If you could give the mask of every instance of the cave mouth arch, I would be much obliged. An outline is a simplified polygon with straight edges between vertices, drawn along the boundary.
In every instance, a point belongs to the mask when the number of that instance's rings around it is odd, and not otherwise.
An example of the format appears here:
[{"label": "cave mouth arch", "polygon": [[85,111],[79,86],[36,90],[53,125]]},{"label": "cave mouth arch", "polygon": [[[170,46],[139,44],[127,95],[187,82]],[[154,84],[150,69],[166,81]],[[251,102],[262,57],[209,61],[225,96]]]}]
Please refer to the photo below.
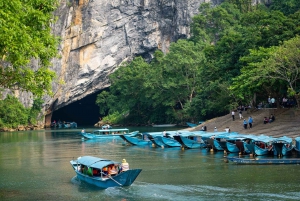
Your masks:
[{"label": "cave mouth arch", "polygon": [[51,122],[55,121],[53,120],[60,121],[58,120],[69,122],[76,122],[78,127],[83,127],[94,126],[99,120],[100,115],[99,112],[99,106],[96,105],[96,100],[98,93],[94,93],[94,94],[89,95],[80,100],[79,100],[59,109],[54,111],[51,118]]}]

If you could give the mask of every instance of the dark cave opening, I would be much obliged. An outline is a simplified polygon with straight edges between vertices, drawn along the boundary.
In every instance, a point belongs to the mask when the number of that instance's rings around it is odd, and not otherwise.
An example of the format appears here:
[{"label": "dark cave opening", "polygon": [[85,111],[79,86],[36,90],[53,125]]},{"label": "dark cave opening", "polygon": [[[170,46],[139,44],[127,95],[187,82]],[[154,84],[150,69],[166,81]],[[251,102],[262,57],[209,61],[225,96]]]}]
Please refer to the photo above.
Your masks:
[{"label": "dark cave opening", "polygon": [[98,93],[95,93],[84,98],[59,109],[53,112],[51,120],[52,123],[54,120],[59,121],[59,120],[69,122],[76,122],[79,128],[85,126],[92,126],[99,121],[100,114],[99,113],[99,107],[95,104]]}]

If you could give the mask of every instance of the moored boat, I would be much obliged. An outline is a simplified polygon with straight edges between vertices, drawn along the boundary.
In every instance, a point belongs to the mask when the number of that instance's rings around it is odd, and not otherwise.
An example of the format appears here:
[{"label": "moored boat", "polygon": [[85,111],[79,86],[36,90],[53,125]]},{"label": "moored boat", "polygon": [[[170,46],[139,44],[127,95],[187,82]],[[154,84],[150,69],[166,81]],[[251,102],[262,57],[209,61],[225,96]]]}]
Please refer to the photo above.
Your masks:
[{"label": "moored boat", "polygon": [[228,160],[237,164],[257,164],[264,165],[281,164],[300,164],[300,158],[290,158],[282,159],[274,158],[256,158],[252,159],[248,158],[228,157],[227,158]]},{"label": "moored boat", "polygon": [[256,139],[255,140],[254,145],[254,149],[255,155],[265,155],[272,154],[273,152],[273,148],[272,144],[274,140],[274,138],[273,137],[265,136],[260,136]]},{"label": "moored boat", "polygon": [[276,138],[273,142],[273,151],[275,156],[283,156],[291,154],[294,146],[293,146],[292,142],[292,138],[284,136],[282,137]]},{"label": "moored boat", "polygon": [[153,124],[152,127],[174,127],[177,125],[175,124]]},{"label": "moored boat", "polygon": [[188,148],[188,149],[203,148],[207,146],[203,140],[202,140],[201,136],[195,135],[186,135],[188,136],[180,135],[175,135],[174,138],[176,140],[181,144],[181,147]]},{"label": "moored boat", "polygon": [[70,162],[79,180],[84,181],[90,184],[95,185],[101,188],[105,189],[111,187],[115,187],[130,186],[135,180],[142,170],[143,169],[131,169],[122,172],[121,170],[117,171],[115,175],[109,175],[105,169],[111,166],[117,167],[117,168],[121,166],[121,163],[106,159],[90,156],[83,156],[75,160],[71,160]]},{"label": "moored boat", "polygon": [[295,144],[294,149],[299,155],[300,153],[300,137],[296,137],[295,140]]},{"label": "moored boat", "polygon": [[113,127],[108,124],[104,124],[104,126],[103,124],[101,128],[104,129],[113,129],[111,128]]},{"label": "moored boat", "polygon": [[134,136],[126,135],[120,135],[121,138],[126,142],[127,142],[132,145],[142,146],[144,145],[148,145],[152,142],[151,141],[146,134],[139,134]]},{"label": "moored boat", "polygon": [[92,139],[99,139],[107,137],[112,137],[124,135],[133,135],[138,133],[138,131],[130,132],[129,133],[129,129],[125,128],[121,128],[123,129],[107,129],[103,130],[103,129],[93,131],[93,133],[87,133],[83,130],[81,133],[85,138]]}]

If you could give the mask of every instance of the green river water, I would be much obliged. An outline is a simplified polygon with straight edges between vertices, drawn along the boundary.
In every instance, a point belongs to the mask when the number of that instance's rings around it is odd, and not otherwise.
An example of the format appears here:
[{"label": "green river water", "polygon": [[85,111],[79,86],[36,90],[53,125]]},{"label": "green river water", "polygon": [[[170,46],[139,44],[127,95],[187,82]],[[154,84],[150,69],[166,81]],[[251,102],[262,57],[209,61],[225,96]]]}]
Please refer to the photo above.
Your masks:
[{"label": "green river water", "polygon": [[[172,200],[176,201],[193,200],[229,200],[300,200],[300,165],[237,165],[224,162],[223,152],[212,153],[205,149],[198,149],[182,150],[178,148],[154,148],[150,146],[139,147],[135,146],[129,146],[119,137],[96,140],[81,140],[80,129],[62,130],[50,130],[15,132],[0,132],[0,200],[68,200],[139,201],[155,201]],[[132,186],[124,188],[120,187],[110,188],[103,190],[83,182],[78,181],[69,161],[80,156],[89,155],[120,161],[124,158],[129,162],[131,168],[142,168],[142,171]],[[163,128],[140,128],[130,128],[130,130],[151,131],[162,131]],[[95,128],[84,128],[88,131]]]}]

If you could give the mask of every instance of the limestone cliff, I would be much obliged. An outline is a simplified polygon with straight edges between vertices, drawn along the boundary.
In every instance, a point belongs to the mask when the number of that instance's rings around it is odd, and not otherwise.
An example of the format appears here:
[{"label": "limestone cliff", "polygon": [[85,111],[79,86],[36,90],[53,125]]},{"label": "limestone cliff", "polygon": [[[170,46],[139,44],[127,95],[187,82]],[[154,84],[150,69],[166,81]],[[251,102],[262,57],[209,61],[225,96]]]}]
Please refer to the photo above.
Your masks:
[{"label": "limestone cliff", "polygon": [[206,2],[211,2],[218,5],[223,0],[184,0],[83,0],[61,0],[59,8],[55,14],[58,18],[57,22],[53,25],[53,32],[61,38],[61,43],[59,48],[60,58],[53,60],[53,69],[57,74],[57,81],[53,84],[53,88],[55,95],[51,98],[47,98],[46,103],[46,124],[50,124],[51,114],[53,111],[107,87],[110,85],[108,78],[109,74],[115,71],[123,61],[130,60],[137,55],[141,55],[146,59],[150,60],[155,50],[160,49],[166,53],[171,42],[175,41],[180,38],[187,38],[190,34],[189,26],[191,22],[191,18],[196,14],[201,3]]}]

